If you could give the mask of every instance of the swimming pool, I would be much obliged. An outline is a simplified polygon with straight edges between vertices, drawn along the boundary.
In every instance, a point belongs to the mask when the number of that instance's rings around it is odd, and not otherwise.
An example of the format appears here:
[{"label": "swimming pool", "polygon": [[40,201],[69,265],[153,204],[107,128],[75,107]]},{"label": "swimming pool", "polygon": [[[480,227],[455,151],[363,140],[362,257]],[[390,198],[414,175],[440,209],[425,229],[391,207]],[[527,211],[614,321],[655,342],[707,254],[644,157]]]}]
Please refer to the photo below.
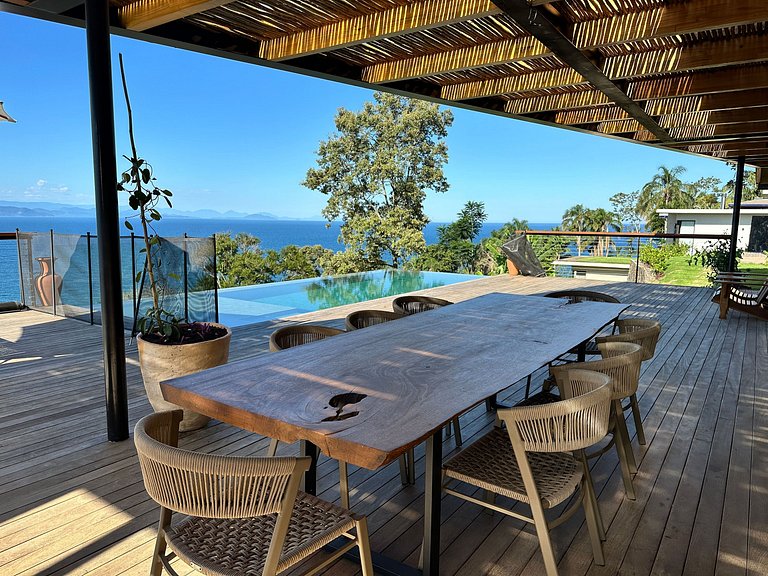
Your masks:
[{"label": "swimming pool", "polygon": [[298,280],[223,289],[219,290],[219,320],[229,326],[243,325],[348,304],[476,279],[481,276],[463,274],[393,270],[380,270],[368,272]]}]

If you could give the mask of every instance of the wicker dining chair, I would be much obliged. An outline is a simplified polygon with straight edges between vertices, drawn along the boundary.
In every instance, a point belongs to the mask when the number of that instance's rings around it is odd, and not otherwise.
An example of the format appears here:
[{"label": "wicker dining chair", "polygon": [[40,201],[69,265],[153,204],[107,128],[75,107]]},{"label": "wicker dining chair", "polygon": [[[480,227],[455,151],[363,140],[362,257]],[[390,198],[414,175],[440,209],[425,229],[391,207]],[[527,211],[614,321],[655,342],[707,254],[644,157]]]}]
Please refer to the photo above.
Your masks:
[{"label": "wicker dining chair", "polygon": [[446,300],[434,297],[415,295],[407,295],[395,298],[392,303],[394,311],[401,314],[408,315],[419,313],[440,308],[454,303]]},{"label": "wicker dining chair", "polygon": [[309,324],[300,324],[296,325],[291,325],[279,328],[270,334],[269,345],[269,349],[273,352],[316,341],[344,333],[344,330],[325,326]]},{"label": "wicker dining chair", "polygon": [[345,321],[346,329],[349,331],[360,329],[387,322],[403,318],[405,314],[394,312],[378,310],[358,310],[347,315]]},{"label": "wicker dining chair", "polygon": [[[176,557],[207,575],[255,574],[272,576],[300,562],[340,536],[349,539],[333,555],[305,573],[313,575],[356,546],[359,550],[363,576],[374,576],[366,519],[315,497],[298,491],[301,476],[310,467],[310,457],[260,458],[226,456],[198,453],[177,448],[178,426],[182,416],[181,410],[153,414],[140,419],[135,428],[135,443],[146,489],[151,498],[160,504],[160,519],[150,570],[152,576],[161,576],[164,567],[171,575],[177,575],[169,563]],[[187,515],[181,522],[171,525],[173,512]]]},{"label": "wicker dining chair", "polygon": [[[506,425],[506,430],[495,428],[445,463],[443,492],[533,524],[537,533],[547,575],[554,576],[558,574],[549,531],[569,519],[579,506],[583,507],[596,564],[605,565],[602,543],[606,536],[584,450],[602,440],[607,435],[612,392],[609,376],[584,370],[569,370],[563,377],[562,387],[571,398],[546,405],[499,409],[499,415]],[[495,499],[498,495],[529,504],[531,512],[530,517],[496,504]],[[578,490],[580,495],[552,521],[547,520],[544,512],[568,500]],[[482,488],[486,497],[481,499],[452,487],[459,482]]]},{"label": "wicker dining chair", "polygon": [[[661,330],[661,324],[655,320],[636,318],[630,318],[622,320],[618,320],[616,324],[619,334],[595,338],[598,345],[605,342],[628,342],[638,344],[642,347],[643,353],[642,360],[646,361],[653,358]],[[646,441],[636,392],[630,398],[628,403],[623,406],[623,411],[632,410],[639,445],[645,445]]]},{"label": "wicker dining chair", "polygon": [[[274,352],[313,342],[344,333],[344,330],[319,325],[307,324],[298,324],[283,327],[276,330],[271,334],[269,343],[270,351]],[[340,494],[341,505],[345,508],[350,508],[348,473],[347,463],[339,460]],[[414,456],[412,451],[400,456],[400,472],[403,485],[414,483],[413,477],[415,476],[410,467]],[[272,438],[268,450],[268,456],[275,458],[279,444],[279,440]]]},{"label": "wicker dining chair", "polygon": [[625,342],[607,342],[599,345],[603,359],[579,363],[571,363],[551,366],[550,370],[562,392],[561,384],[567,382],[569,371],[577,369],[590,370],[608,375],[611,379],[612,395],[612,404],[610,428],[612,435],[611,441],[600,450],[586,455],[590,458],[597,457],[615,445],[618,455],[626,495],[631,501],[636,498],[632,480],[633,475],[637,473],[637,467],[626,424],[622,402],[636,393],[638,385],[643,352],[641,345]]}]

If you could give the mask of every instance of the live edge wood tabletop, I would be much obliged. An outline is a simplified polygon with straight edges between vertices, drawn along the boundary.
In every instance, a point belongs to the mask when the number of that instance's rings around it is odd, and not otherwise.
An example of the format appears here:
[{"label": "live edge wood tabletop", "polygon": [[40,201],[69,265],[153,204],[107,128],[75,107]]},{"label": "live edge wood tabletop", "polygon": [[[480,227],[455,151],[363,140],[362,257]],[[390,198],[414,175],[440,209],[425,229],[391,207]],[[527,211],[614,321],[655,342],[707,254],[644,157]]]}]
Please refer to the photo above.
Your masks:
[{"label": "live edge wood tabletop", "polygon": [[601,328],[619,316],[628,305],[587,302],[568,304],[567,300],[493,293],[449,306],[271,354],[265,354],[162,383],[165,399],[227,423],[285,442],[310,441],[329,457],[374,470],[388,463],[441,428],[455,416],[505,388],[597,333]]}]

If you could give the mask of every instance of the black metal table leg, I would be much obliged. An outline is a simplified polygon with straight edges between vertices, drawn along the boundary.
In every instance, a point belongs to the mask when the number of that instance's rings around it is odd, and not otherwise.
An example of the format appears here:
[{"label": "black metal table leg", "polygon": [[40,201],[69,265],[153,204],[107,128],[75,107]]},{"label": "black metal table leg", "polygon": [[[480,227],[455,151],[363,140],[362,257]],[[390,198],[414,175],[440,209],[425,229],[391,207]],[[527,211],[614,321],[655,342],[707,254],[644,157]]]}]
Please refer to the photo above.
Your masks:
[{"label": "black metal table leg", "polygon": [[423,568],[423,576],[439,576],[440,537],[441,509],[442,446],[442,432],[439,430],[426,441],[425,498]]},{"label": "black metal table leg", "polygon": [[310,456],[312,460],[310,467],[305,473],[302,485],[301,490],[310,495],[316,495],[317,463],[319,452],[317,446],[310,442],[303,439],[300,443],[300,448],[302,456]]}]

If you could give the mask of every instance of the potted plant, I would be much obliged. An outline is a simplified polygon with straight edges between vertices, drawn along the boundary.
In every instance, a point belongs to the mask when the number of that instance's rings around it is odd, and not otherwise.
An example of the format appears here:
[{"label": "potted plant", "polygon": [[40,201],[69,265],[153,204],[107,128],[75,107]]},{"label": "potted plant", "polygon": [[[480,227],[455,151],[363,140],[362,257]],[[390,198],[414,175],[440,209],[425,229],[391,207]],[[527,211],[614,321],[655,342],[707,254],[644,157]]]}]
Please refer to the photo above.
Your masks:
[{"label": "potted plant", "polygon": [[[120,53],[120,71],[128,116],[131,157],[123,156],[131,165],[122,175],[116,189],[127,193],[129,206],[137,213],[125,219],[125,225],[130,230],[135,230],[129,218],[137,218],[141,228],[140,237],[144,243],[140,253],[146,254],[144,270],[138,273],[133,282],[147,281],[152,300],[151,306],[143,312],[137,322],[138,334],[137,340],[141,372],[148,398],[155,412],[180,408],[164,400],[159,385],[161,381],[196,372],[226,363],[228,359],[231,331],[221,324],[200,322],[181,322],[174,313],[163,308],[163,297],[167,292],[165,284],[168,278],[179,279],[174,273],[161,274],[162,261],[159,256],[163,241],[152,225],[162,219],[158,207],[162,201],[171,208],[172,191],[157,186],[152,166],[137,154],[133,130],[133,122],[122,57]],[[185,409],[180,431],[193,430],[205,426],[210,418]]]}]

